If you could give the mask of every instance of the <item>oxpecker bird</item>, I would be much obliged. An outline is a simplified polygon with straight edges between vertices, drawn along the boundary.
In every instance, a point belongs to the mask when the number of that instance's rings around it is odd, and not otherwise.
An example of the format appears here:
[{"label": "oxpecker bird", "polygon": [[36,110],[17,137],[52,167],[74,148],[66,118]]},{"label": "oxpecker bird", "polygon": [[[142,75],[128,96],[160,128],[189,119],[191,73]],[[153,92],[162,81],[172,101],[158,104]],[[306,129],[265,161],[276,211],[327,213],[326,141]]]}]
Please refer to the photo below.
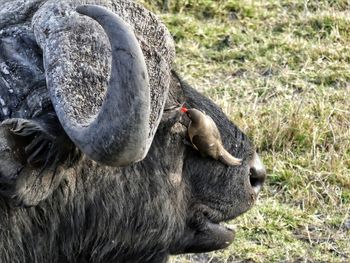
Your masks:
[{"label": "oxpecker bird", "polygon": [[240,165],[242,160],[235,157],[230,154],[224,147],[221,138],[220,133],[215,123],[211,117],[202,112],[194,108],[188,109],[182,106],[181,111],[187,114],[187,115],[191,121],[188,128],[188,134],[191,142],[194,148],[198,150],[201,154],[205,156],[209,156],[229,166],[235,166]]}]

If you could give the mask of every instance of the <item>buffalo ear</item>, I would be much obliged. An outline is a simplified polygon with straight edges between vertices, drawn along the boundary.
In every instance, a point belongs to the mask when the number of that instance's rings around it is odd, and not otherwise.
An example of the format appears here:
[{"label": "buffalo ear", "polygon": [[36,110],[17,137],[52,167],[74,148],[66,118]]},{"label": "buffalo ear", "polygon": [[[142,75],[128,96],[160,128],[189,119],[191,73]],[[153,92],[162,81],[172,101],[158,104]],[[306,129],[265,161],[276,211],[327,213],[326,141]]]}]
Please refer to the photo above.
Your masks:
[{"label": "buffalo ear", "polygon": [[0,193],[14,200],[18,205],[29,206],[37,205],[41,201],[47,198],[59,185],[64,175],[65,165],[72,163],[77,156],[77,152],[76,148],[63,131],[54,115],[47,115],[44,121],[36,120],[19,119],[17,118],[5,120],[0,127],[0,163]]}]

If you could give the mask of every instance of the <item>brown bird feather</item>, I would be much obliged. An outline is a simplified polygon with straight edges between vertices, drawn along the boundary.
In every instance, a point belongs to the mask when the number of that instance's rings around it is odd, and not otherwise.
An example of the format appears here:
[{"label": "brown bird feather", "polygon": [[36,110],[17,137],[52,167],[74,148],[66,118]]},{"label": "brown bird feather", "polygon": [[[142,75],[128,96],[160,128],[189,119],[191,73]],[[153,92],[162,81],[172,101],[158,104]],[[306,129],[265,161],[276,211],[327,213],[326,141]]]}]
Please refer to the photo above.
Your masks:
[{"label": "brown bird feather", "polygon": [[191,142],[195,149],[197,149],[201,154],[205,156],[209,156],[229,166],[236,166],[241,164],[241,160],[233,156],[224,148],[220,134],[220,133],[215,123],[211,117],[196,109],[187,109],[183,107],[181,110],[187,114],[191,121],[188,128],[188,134]]}]

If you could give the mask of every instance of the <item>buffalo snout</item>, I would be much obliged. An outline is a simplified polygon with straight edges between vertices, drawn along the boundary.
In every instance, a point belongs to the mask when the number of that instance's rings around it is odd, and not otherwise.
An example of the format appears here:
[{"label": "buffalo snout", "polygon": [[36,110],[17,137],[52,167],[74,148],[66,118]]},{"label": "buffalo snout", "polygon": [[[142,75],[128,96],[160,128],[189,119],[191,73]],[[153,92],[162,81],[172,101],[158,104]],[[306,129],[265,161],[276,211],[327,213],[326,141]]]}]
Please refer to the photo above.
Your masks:
[{"label": "buffalo snout", "polygon": [[255,193],[258,194],[262,188],[264,182],[266,177],[266,171],[265,167],[257,153],[255,153],[253,158],[250,164],[250,173],[249,175],[250,183]]}]

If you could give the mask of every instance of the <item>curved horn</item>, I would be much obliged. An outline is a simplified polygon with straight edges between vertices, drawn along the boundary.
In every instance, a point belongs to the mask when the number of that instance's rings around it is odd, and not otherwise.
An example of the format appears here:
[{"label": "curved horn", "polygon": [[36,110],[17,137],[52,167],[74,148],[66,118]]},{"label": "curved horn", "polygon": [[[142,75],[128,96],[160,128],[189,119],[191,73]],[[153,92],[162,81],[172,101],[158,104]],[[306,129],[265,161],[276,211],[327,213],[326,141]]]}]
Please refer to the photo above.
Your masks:
[{"label": "curved horn", "polygon": [[[112,63],[109,83],[103,103],[101,108],[94,119],[85,123],[79,123],[80,120],[75,119],[73,114],[67,114],[67,111],[71,111],[61,97],[59,93],[54,89],[50,89],[50,93],[52,101],[59,119],[65,131],[75,144],[87,155],[92,159],[103,164],[115,166],[122,166],[143,159],[148,150],[147,139],[149,134],[150,100],[149,82],[146,64],[139,44],[133,32],[123,20],[113,13],[102,7],[93,5],[84,5],[76,8],[77,12],[88,16],[94,19],[102,26],[108,37],[110,42],[112,53]],[[68,106],[72,108],[72,104]]]}]

